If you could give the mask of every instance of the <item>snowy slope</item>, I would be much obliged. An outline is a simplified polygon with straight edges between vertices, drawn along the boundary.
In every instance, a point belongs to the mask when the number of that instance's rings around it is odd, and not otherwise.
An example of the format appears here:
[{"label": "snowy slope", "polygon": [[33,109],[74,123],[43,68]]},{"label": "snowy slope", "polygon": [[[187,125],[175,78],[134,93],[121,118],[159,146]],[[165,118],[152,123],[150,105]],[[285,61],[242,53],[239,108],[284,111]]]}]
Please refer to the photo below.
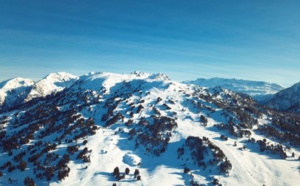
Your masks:
[{"label": "snowy slope", "polygon": [[[30,102],[12,111],[0,114],[0,171],[3,175],[0,179],[0,186],[9,184],[22,185],[25,177],[29,176],[38,185],[114,185],[173,185],[193,185],[197,184],[210,185],[214,182],[226,185],[297,185],[300,178],[299,169],[300,144],[299,127],[293,115],[285,115],[279,112],[264,109],[248,96],[237,94],[229,90],[225,90],[219,87],[206,89],[198,86],[179,83],[171,80],[165,74],[151,74],[136,72],[129,74],[91,73],[82,76],[69,88],[59,94],[34,102]],[[113,171],[117,166],[123,175],[128,167],[130,173],[120,180],[112,175]],[[139,172],[140,180],[133,174],[137,168]]]},{"label": "snowy slope", "polygon": [[280,91],[271,98],[265,105],[274,109],[284,111],[291,111],[300,112],[300,82],[299,82],[288,88]]},{"label": "snowy slope", "polygon": [[273,83],[269,83],[261,81],[254,81],[246,80],[234,79],[216,78],[206,79],[200,78],[193,81],[186,81],[183,83],[189,84],[193,84],[204,87],[213,87],[220,86],[223,88],[231,90],[235,92],[247,94],[259,101],[264,101],[270,99],[271,96],[279,91],[283,89],[283,87],[277,84]]}]

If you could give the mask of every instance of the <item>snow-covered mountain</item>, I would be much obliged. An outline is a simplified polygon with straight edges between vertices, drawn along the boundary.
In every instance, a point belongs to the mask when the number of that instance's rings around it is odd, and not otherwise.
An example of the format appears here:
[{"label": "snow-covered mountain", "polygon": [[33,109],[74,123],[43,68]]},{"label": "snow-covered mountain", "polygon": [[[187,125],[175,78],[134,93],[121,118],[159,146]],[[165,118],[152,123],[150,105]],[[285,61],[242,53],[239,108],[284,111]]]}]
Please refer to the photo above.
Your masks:
[{"label": "snow-covered mountain", "polygon": [[135,72],[130,74],[98,73],[91,73],[81,76],[68,89],[39,100],[34,99],[12,110],[0,113],[0,185],[28,185],[36,183],[38,185],[122,185],[258,185],[296,185],[300,179],[299,166],[300,129],[299,116],[275,111],[259,105],[249,96],[233,92],[219,87],[206,89],[198,86],[179,83],[171,80],[165,74],[151,74]]},{"label": "snow-covered mountain", "polygon": [[19,78],[16,78],[4,81],[0,83],[0,108],[2,107],[6,108],[11,106],[18,105],[18,104],[23,102],[23,101],[28,95],[32,86],[34,85],[34,81],[30,80],[31,79],[26,79],[18,77]]},{"label": "snow-covered mountain", "polygon": [[300,82],[299,82],[288,88],[280,91],[271,98],[265,105],[274,109],[283,111],[287,111],[300,112]]},{"label": "snow-covered mountain", "polygon": [[51,94],[61,91],[66,88],[72,85],[79,77],[63,72],[59,72],[57,73],[52,73],[48,75],[40,81],[34,82],[33,80],[21,78],[15,78],[10,80],[4,81],[0,83],[0,110],[11,108],[29,101],[35,98],[44,97]]},{"label": "snow-covered mountain", "polygon": [[32,88],[28,96],[25,101],[28,101],[34,98],[40,97],[44,97],[53,93],[55,93],[61,91],[65,88],[70,87],[78,78],[78,77],[68,73],[64,72],[59,72],[57,73],[52,73],[48,75],[41,80],[36,82]]},{"label": "snow-covered mountain", "polygon": [[214,78],[208,79],[200,78],[193,81],[184,81],[183,83],[189,84],[193,84],[204,87],[215,87],[220,86],[223,88],[234,91],[235,92],[247,94],[251,96],[255,99],[260,102],[264,102],[271,98],[273,94],[274,94],[283,89],[285,88],[275,83],[269,83],[261,81],[252,81],[248,80],[232,79],[218,78]]}]

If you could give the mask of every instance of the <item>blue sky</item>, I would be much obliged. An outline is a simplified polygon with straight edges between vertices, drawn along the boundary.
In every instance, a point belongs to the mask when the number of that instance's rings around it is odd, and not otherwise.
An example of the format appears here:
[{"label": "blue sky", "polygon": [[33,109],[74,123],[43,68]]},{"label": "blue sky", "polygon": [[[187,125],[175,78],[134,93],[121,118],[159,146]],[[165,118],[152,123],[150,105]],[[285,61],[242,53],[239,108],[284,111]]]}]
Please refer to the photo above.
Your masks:
[{"label": "blue sky", "polygon": [[77,75],[82,75],[91,71],[104,71],[120,73],[128,73],[135,70],[153,73],[163,72],[178,81],[202,78],[220,77],[268,81],[288,86],[300,81],[300,1],[266,0],[253,0],[249,1],[233,0],[192,0],[188,1],[176,0],[108,0],[88,1],[76,0],[53,0],[49,1],[31,0],[23,1],[9,0],[0,0],[0,81],[19,76],[36,80],[52,72],[64,71]]}]

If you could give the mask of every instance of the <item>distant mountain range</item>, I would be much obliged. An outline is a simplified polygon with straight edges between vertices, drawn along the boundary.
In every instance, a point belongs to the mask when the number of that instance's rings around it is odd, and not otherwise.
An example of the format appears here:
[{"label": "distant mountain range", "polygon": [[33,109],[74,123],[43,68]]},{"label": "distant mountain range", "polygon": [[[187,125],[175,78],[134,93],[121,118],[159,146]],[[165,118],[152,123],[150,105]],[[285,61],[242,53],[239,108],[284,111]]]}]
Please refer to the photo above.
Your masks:
[{"label": "distant mountain range", "polygon": [[295,84],[291,87],[285,89],[285,88],[277,84],[273,83],[269,83],[261,81],[256,81],[233,79],[218,78],[214,78],[208,79],[200,78],[193,81],[185,81],[182,83],[190,84],[194,84],[203,87],[210,87],[208,88],[218,87],[218,86],[235,92],[240,93],[246,94],[252,97],[258,102],[263,105],[267,106],[273,109],[283,111],[289,111],[297,113],[300,113],[300,82]]},{"label": "distant mountain range", "polygon": [[235,92],[242,93],[249,95],[259,102],[265,102],[269,100],[272,96],[273,95],[279,91],[284,89],[285,88],[275,83],[271,83],[260,81],[243,80],[237,79],[215,78],[206,79],[202,78],[201,78],[191,81],[185,81],[182,83],[190,84],[194,84],[203,87],[210,87],[210,88],[219,86],[226,89],[231,90]]},{"label": "distant mountain range", "polygon": [[[292,113],[277,111],[259,104],[251,97],[220,87],[206,88],[192,84],[185,84],[173,81],[167,75],[136,72],[128,74],[119,74],[104,72],[96,72],[77,77],[66,73],[53,73],[36,82],[26,79],[18,78],[0,83],[2,109],[0,112],[0,185],[37,185],[41,186],[78,185],[82,186],[113,185],[131,186],[152,185],[208,185],[298,185],[300,179],[299,170],[300,150],[300,116]],[[248,83],[247,88],[254,87],[254,92],[259,92],[259,87],[269,87],[269,90],[260,90],[259,94],[268,93],[275,93],[273,86],[265,84],[261,85]],[[291,88],[287,93],[282,90],[283,98],[297,96],[299,85]]]}]

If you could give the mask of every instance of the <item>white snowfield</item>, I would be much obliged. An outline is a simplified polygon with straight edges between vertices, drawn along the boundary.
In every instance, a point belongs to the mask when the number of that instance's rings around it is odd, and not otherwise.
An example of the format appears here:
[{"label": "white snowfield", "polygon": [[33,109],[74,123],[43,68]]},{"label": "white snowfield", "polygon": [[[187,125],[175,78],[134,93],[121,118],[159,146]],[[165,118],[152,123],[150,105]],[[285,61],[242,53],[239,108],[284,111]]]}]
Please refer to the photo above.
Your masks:
[{"label": "white snowfield", "polygon": [[[224,186],[300,186],[300,164],[298,158],[300,154],[299,149],[291,147],[287,154],[287,159],[282,159],[277,156],[259,152],[254,148],[242,148],[248,138],[236,138],[229,135],[227,141],[220,139],[220,135],[225,133],[214,128],[214,125],[225,121],[225,116],[221,115],[222,110],[203,99],[202,104],[217,110],[209,115],[207,109],[202,112],[195,111],[191,105],[193,98],[189,96],[197,88],[205,94],[206,89],[193,85],[182,84],[171,80],[163,74],[151,74],[136,72],[130,74],[98,73],[89,73],[79,78],[71,87],[66,84],[60,85],[52,82],[67,82],[77,77],[63,74],[35,83],[35,89],[29,94],[33,97],[40,95],[45,96],[54,90],[58,91],[63,87],[70,87],[70,92],[77,92],[87,90],[93,90],[97,96],[104,88],[107,90],[101,99],[105,99],[105,96],[117,92],[127,90],[123,87],[123,82],[131,82],[131,87],[141,83],[140,80],[145,81],[140,90],[140,95],[134,94],[127,99],[128,103],[140,104],[144,107],[140,113],[135,113],[131,119],[126,114],[124,120],[105,128],[101,117],[106,110],[103,109],[103,103],[88,106],[79,112],[86,118],[93,118],[99,127],[96,134],[76,141],[80,144],[85,138],[87,141],[86,147],[91,150],[90,163],[83,163],[73,158],[69,163],[70,171],[69,176],[61,181],[56,180],[51,182],[35,180],[37,185],[68,186],[110,186],[114,183],[119,186],[141,185],[146,186],[167,186],[190,185],[191,178],[200,185],[212,185],[213,178],[218,179],[220,184]],[[130,119],[138,121],[143,117],[151,117],[153,106],[159,96],[165,104],[168,100],[172,100],[173,104],[167,104],[171,109],[162,109],[161,104],[157,107],[163,116],[171,117],[176,112],[176,120],[178,127],[173,130],[166,151],[158,157],[145,152],[145,148],[135,148],[135,140],[128,140],[128,129],[124,123]],[[188,152],[178,160],[177,149],[183,145],[187,136],[206,137],[222,150],[232,165],[232,169],[227,175],[220,174],[218,170],[208,167],[204,170],[192,162]],[[19,177],[17,184],[21,184],[24,177],[33,175],[30,166],[23,172],[16,170],[8,176],[15,178]],[[119,168],[122,174],[127,167],[130,171],[123,180],[118,181],[111,175],[115,167]],[[120,112],[129,110],[128,105],[123,102],[117,106],[116,110]],[[206,128],[199,121],[199,115],[207,115],[208,121]],[[7,161],[8,155],[0,153],[0,165]],[[270,122],[268,118],[263,117],[259,119],[259,126]],[[265,138],[261,135],[251,131],[253,137],[257,140]],[[0,178],[0,185],[7,185],[7,176]],[[141,180],[137,180],[134,175],[135,168],[140,172]],[[186,166],[192,171],[186,173],[182,172]],[[60,144],[58,149],[67,145]],[[268,143],[277,143],[268,139]],[[144,102],[138,102],[141,98]],[[295,157],[291,156],[294,151]],[[13,115],[14,112],[6,115]],[[30,86],[34,84],[29,82]]]}]

